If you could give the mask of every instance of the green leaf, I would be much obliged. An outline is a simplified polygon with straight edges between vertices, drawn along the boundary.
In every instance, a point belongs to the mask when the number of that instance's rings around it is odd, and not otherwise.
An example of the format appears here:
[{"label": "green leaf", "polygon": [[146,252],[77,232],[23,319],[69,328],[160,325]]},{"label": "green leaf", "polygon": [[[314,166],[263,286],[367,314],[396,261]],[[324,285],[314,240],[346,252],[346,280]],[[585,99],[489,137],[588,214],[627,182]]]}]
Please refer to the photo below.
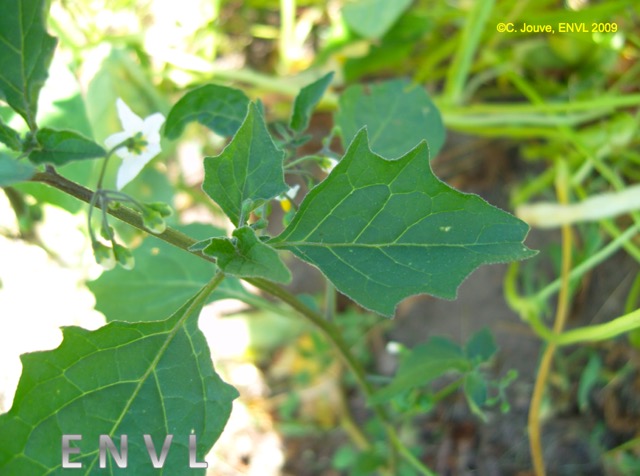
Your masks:
[{"label": "green leaf", "polygon": [[[189,461],[188,447],[190,433],[197,436],[197,460],[201,461],[221,433],[230,414],[232,401],[239,395],[235,389],[222,381],[214,370],[206,341],[196,322],[205,296],[197,294],[167,320],[148,323],[113,322],[95,331],[74,327],[63,328],[63,343],[55,350],[22,355],[23,372],[11,410],[0,417],[0,475],[61,474],[61,435],[82,435],[82,441],[73,444],[81,453],[70,458],[83,464],[82,474],[96,474],[98,470],[98,435],[111,435],[117,443],[121,435],[129,435],[128,468],[120,470],[113,465],[103,474],[157,475],[159,470],[153,468],[143,440],[144,433],[151,435],[156,448],[160,448],[167,433],[175,436],[163,468],[166,474],[184,474]],[[205,470],[188,472],[204,475]]]},{"label": "green leaf", "polygon": [[371,400],[375,403],[380,403],[388,400],[399,393],[424,385],[451,371],[464,372],[468,371],[471,367],[469,362],[458,345],[448,339],[440,337],[432,337],[426,342],[415,347],[408,352],[401,363],[393,381],[386,387],[377,392]]},{"label": "green leaf", "polygon": [[287,284],[291,279],[291,274],[280,258],[278,252],[268,245],[260,241],[251,227],[245,226],[237,229],[233,232],[234,241],[228,238],[212,238],[203,251],[205,255],[216,257],[218,266],[226,273],[241,278],[257,277]]},{"label": "green leaf", "polygon": [[481,407],[486,403],[488,394],[487,383],[483,376],[477,372],[473,371],[465,375],[463,388],[467,401],[472,412],[486,422],[487,418]]},{"label": "green leaf", "polygon": [[368,144],[366,130],[362,130],[354,139],[344,157],[326,179],[308,193],[291,223],[282,233],[271,241],[276,247],[290,250],[302,259],[319,268],[338,289],[361,305],[383,315],[392,316],[397,303],[408,296],[423,293],[450,299],[455,298],[459,284],[477,267],[484,264],[524,259],[536,254],[522,244],[529,228],[526,223],[488,204],[478,196],[459,192],[439,181],[431,172],[427,145],[423,142],[398,160],[387,160],[371,152]]},{"label": "green leaf", "polygon": [[308,127],[310,118],[314,109],[321,99],[332,80],[334,73],[330,72],[321,78],[301,89],[294,102],[292,116],[290,122],[290,127],[294,132],[301,133],[305,131]]},{"label": "green leaf", "polygon": [[56,130],[48,128],[44,128],[37,131],[36,138],[40,148],[35,150],[30,153],[29,158],[33,163],[38,164],[48,163],[60,166],[75,161],[103,157],[107,154],[103,148],[91,140],[74,131],[64,130]]},{"label": "green leaf", "polygon": [[202,188],[222,209],[236,226],[242,226],[249,212],[263,203],[285,192],[288,188],[284,180],[283,158],[285,154],[275,146],[260,114],[255,104],[251,104],[245,119],[235,136],[221,154],[215,157],[206,157],[204,161],[205,178]]},{"label": "green leaf", "polygon": [[51,61],[56,44],[56,39],[48,34],[45,29],[45,0],[4,0],[2,4],[2,12],[0,18],[0,90],[9,105],[23,117],[32,130],[36,130],[36,122],[37,104],[39,93],[48,75],[48,68]]},{"label": "green leaf", "polygon": [[246,115],[249,99],[242,91],[232,88],[212,84],[203,86],[189,92],[174,105],[167,118],[164,129],[164,135],[171,139],[177,139],[181,134],[188,123],[196,121],[222,136],[231,136],[236,133]]},{"label": "green leaf", "polygon": [[379,39],[389,30],[398,19],[408,8],[411,4],[413,0],[396,0],[392,1],[384,0],[357,0],[344,6],[342,12],[344,19],[349,26],[351,30],[366,38],[373,39]]},{"label": "green leaf", "polygon": [[7,146],[15,151],[22,151],[22,144],[19,133],[7,125],[0,118],[0,142],[4,143]]},{"label": "green leaf", "polygon": [[589,399],[591,391],[601,378],[602,362],[599,356],[594,353],[589,358],[588,362],[583,371],[580,378],[577,397],[580,409],[584,412],[589,406]]},{"label": "green leaf", "polygon": [[[104,273],[96,280],[86,284],[96,297],[96,309],[104,314],[107,318],[132,322],[156,320],[179,308],[181,304],[205,284],[214,274],[216,269],[215,265],[155,238],[149,237],[137,248],[133,250],[135,265],[134,269],[129,271],[119,268]],[[240,299],[246,302],[253,302],[260,299],[248,293],[236,279],[228,276],[210,297],[209,301],[228,298]],[[224,232],[207,225],[193,224],[176,228],[190,236],[201,238],[224,234]]]},{"label": "green leaf", "polygon": [[423,140],[427,141],[431,158],[435,157],[444,143],[445,131],[440,113],[424,89],[405,80],[394,80],[366,86],[358,85],[350,86],[339,98],[339,110],[336,116],[336,124],[341,127],[345,148],[363,126],[367,126],[373,151],[386,158],[394,158],[399,157]]},{"label": "green leaf", "polygon": [[465,354],[470,361],[479,363],[488,361],[498,350],[494,337],[490,330],[486,326],[484,328],[475,333],[470,337],[465,346]]},{"label": "green leaf", "polygon": [[17,160],[11,157],[0,155],[0,187],[4,187],[12,185],[16,183],[28,180],[35,174],[36,168],[26,162]]}]

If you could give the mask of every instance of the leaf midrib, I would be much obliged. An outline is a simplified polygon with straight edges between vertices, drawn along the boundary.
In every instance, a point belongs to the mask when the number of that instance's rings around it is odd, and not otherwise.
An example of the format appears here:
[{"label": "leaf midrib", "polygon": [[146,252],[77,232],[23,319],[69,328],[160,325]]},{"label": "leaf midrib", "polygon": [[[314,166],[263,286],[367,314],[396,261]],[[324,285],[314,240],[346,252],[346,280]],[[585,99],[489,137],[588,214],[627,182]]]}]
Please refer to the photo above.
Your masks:
[{"label": "leaf midrib", "polygon": [[342,242],[338,243],[301,241],[293,242],[283,241],[285,242],[274,242],[272,246],[275,248],[283,248],[294,247],[298,248],[303,247],[340,248],[360,247],[361,248],[370,248],[407,247],[417,247],[422,248],[439,247],[466,248],[475,246],[496,245],[505,245],[511,243],[503,242],[482,242],[484,243],[475,242],[455,244],[451,243],[399,243],[395,242],[385,243],[372,243]]},{"label": "leaf midrib", "polygon": [[[208,283],[196,296],[180,318],[177,320],[175,325],[169,331],[166,339],[154,358],[150,363],[148,368],[144,375],[140,378],[138,383],[131,396],[126,403],[118,418],[109,432],[109,435],[113,435],[115,431],[121,424],[129,409],[133,404],[147,379],[155,372],[157,366],[173,339],[184,324],[198,306],[200,306],[210,293],[203,292],[205,288],[209,287]],[[85,474],[89,475],[98,458],[94,458],[93,462],[88,466]]]}]

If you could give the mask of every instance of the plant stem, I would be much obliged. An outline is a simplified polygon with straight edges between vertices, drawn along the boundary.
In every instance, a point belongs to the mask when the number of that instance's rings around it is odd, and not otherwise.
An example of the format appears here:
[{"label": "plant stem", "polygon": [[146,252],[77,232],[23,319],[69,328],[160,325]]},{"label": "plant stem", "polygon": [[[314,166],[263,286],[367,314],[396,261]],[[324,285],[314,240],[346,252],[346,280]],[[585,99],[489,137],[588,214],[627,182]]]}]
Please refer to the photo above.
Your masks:
[{"label": "plant stem", "polygon": [[[528,425],[531,454],[534,469],[536,476],[546,476],[543,453],[541,440],[540,417],[540,411],[543,396],[557,344],[553,342],[549,342],[543,353],[533,391],[528,418]],[[561,284],[553,330],[556,335],[561,333],[566,323],[570,298],[570,278],[572,250],[572,233],[570,224],[563,224],[562,229],[562,243]],[[563,162],[557,162],[557,178],[556,185],[559,204],[565,204],[569,203],[568,192],[568,166]]]},{"label": "plant stem", "polygon": [[[52,170],[49,171],[36,173],[31,180],[32,181],[44,183],[60,190],[82,201],[90,204],[94,192],[81,185],[69,180]],[[149,232],[143,225],[143,221],[141,215],[128,207],[123,206],[116,209],[108,209],[107,213],[136,228],[147,233]],[[165,232],[153,235],[166,242],[186,251],[197,241],[190,237],[174,229],[167,228]],[[210,259],[196,252],[191,253],[195,255],[208,260],[214,262],[213,258]]]},{"label": "plant stem", "polygon": [[456,391],[463,386],[464,382],[464,378],[459,378],[433,394],[432,398],[434,403],[440,402]]},{"label": "plant stem", "polygon": [[494,6],[495,0],[475,1],[467,16],[460,43],[448,73],[444,94],[447,102],[451,104],[456,104],[461,102],[465,83],[469,74],[473,60],[473,57],[479,45],[482,34],[485,28],[485,25]]},{"label": "plant stem", "polygon": [[[328,321],[321,315],[301,302],[297,297],[281,287],[266,280],[254,278],[245,281],[278,298],[297,311],[322,331],[333,345],[347,367],[352,373],[359,387],[368,400],[374,393],[374,389],[366,378],[365,371],[352,353],[335,325]],[[387,415],[385,410],[381,404],[372,404],[374,413],[384,427],[392,447],[420,474],[424,476],[436,476],[415,457],[399,438]],[[91,203],[94,192],[60,175],[52,169],[35,174],[30,180],[47,184],[81,200],[87,203]],[[152,235],[160,239],[200,258],[213,262],[215,259],[188,249],[198,241],[168,226],[163,233]],[[123,206],[116,209],[107,209],[107,213],[132,226],[148,233],[145,227],[140,214]]]},{"label": "plant stem", "polygon": [[325,319],[328,321],[333,321],[336,311],[336,290],[332,283],[328,280],[326,280],[325,285]]},{"label": "plant stem", "polygon": [[338,351],[345,364],[353,374],[364,393],[368,397],[373,396],[373,389],[367,380],[363,369],[350,351],[335,325],[327,321],[323,316],[307,306],[299,300],[292,294],[283,288],[269,281],[258,278],[245,279],[249,283],[265,291],[289,305],[303,315],[325,334],[331,341]]},{"label": "plant stem", "polygon": [[341,426],[350,438],[354,445],[361,451],[366,451],[371,449],[371,443],[353,418],[347,403],[346,398],[343,392],[340,393],[340,424]]},{"label": "plant stem", "polygon": [[636,310],[605,323],[583,327],[564,332],[558,336],[555,343],[558,345],[570,345],[585,342],[593,342],[611,339],[623,334],[634,330],[640,328],[640,308]]},{"label": "plant stem", "polygon": [[[588,271],[605,260],[619,249],[640,230],[640,223],[630,227],[607,245],[574,268],[569,274],[568,278],[572,282],[582,276]],[[526,299],[531,300],[539,304],[545,301],[561,288],[563,279],[559,278],[548,285],[536,294]]]},{"label": "plant stem", "polygon": [[[363,368],[351,352],[336,326],[327,320],[320,314],[308,307],[285,289],[273,283],[262,279],[254,278],[246,281],[276,297],[288,304],[319,328],[334,346],[347,367],[352,373],[359,387],[367,399],[373,396],[374,392],[373,388],[367,379]],[[421,474],[428,476],[436,476],[417,459],[400,440],[387,415],[382,405],[373,402],[372,406],[374,412],[384,427],[388,437],[394,449],[400,453],[406,461],[410,464]]]},{"label": "plant stem", "polygon": [[296,39],[294,33],[295,26],[296,4],[296,0],[280,0],[280,24],[279,47],[280,64],[283,71],[284,72],[288,71],[292,58],[291,59],[290,49],[295,43]]}]

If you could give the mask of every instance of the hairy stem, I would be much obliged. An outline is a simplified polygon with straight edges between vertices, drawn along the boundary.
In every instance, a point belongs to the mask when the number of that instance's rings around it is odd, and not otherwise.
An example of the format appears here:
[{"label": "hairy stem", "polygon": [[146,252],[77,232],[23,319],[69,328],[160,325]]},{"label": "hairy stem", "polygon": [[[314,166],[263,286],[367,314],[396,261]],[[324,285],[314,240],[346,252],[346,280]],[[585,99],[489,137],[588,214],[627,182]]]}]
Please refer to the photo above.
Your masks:
[{"label": "hairy stem", "polygon": [[[67,179],[51,169],[47,171],[35,174],[31,180],[37,182],[45,183],[87,203],[91,203],[94,192],[83,186]],[[142,216],[137,212],[127,207],[123,206],[115,209],[108,209],[107,212],[111,215],[126,223],[147,233],[149,232],[143,225]],[[163,233],[153,235],[158,238],[188,252],[188,248],[196,242],[196,240],[174,229],[167,228]],[[200,257],[208,258],[197,252],[190,252]],[[208,260],[214,262],[213,258]]]}]

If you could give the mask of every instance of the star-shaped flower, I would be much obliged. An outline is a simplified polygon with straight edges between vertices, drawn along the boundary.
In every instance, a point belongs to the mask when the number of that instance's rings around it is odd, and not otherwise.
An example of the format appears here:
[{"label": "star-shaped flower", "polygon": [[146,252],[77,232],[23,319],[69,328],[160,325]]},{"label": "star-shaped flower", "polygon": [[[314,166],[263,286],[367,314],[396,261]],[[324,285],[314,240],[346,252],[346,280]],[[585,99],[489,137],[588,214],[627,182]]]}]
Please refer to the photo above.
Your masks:
[{"label": "star-shaped flower", "polygon": [[291,202],[295,197],[300,189],[300,185],[296,184],[288,189],[288,191],[276,199],[279,201],[282,208],[285,213],[291,211]]},{"label": "star-shaped flower", "polygon": [[160,140],[160,129],[166,118],[160,113],[155,113],[143,119],[138,116],[119,98],[116,103],[119,118],[124,131],[116,133],[108,137],[105,141],[106,146],[111,149],[129,139],[131,140],[114,152],[124,160],[117,172],[116,186],[119,191],[138,175],[145,165],[161,151]]}]

